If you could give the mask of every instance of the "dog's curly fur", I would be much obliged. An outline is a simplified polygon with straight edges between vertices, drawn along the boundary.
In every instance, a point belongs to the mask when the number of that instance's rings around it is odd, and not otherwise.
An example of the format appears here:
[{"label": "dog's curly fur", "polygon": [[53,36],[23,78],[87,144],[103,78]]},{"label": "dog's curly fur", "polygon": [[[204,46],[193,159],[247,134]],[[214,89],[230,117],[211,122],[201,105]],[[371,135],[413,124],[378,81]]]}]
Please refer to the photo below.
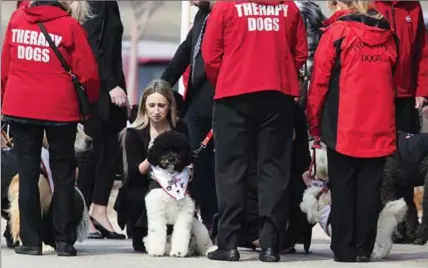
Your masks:
[{"label": "dog's curly fur", "polygon": [[[195,204],[191,197],[187,193],[182,200],[177,200],[170,196],[162,188],[154,188],[145,197],[148,225],[148,234],[144,241],[146,249],[149,255],[153,257],[160,256],[167,254],[174,257],[185,257],[195,254],[195,243],[197,251],[201,255],[205,255],[212,244],[208,231],[203,224],[198,221],[194,216],[196,211]],[[184,168],[191,164],[193,161],[192,151],[189,142],[185,136],[175,131],[169,131],[160,135],[153,141],[153,145],[148,151],[148,160],[152,166],[157,166],[170,172],[182,172]],[[174,229],[168,244],[167,229],[168,224],[174,225]]]},{"label": "dog's curly fur", "polygon": [[422,221],[419,226],[418,213],[413,197],[414,186],[424,186],[424,193],[428,193],[428,156],[424,158],[420,165],[419,177],[414,180],[420,183],[417,185],[406,185],[404,181],[404,172],[400,167],[396,157],[392,156],[387,158],[383,179],[382,190],[382,199],[383,203],[397,199],[399,196],[397,192],[398,188],[406,187],[408,192],[412,194],[405,199],[408,209],[404,222],[399,225],[398,230],[394,236],[394,242],[405,243],[413,243],[419,245],[425,245],[428,239],[428,194],[424,194],[422,205]]}]

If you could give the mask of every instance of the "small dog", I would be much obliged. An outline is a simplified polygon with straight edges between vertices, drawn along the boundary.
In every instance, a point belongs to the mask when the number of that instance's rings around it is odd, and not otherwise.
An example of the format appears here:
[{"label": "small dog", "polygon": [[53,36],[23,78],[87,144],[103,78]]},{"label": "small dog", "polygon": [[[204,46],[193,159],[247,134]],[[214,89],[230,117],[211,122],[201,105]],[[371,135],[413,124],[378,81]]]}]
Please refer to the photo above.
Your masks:
[{"label": "small dog", "polygon": [[[328,179],[327,156],[324,144],[321,149],[316,149],[317,172],[316,174],[317,180],[311,180],[308,173],[303,174],[303,178],[305,182],[309,187],[305,190],[300,207],[303,212],[307,214],[307,218],[310,223],[319,223],[327,235],[331,237],[332,231],[332,227],[330,223],[330,208],[331,200],[330,193],[328,189]],[[392,234],[399,222],[400,222],[404,219],[407,209],[406,203],[403,199],[399,199],[387,203],[382,210],[379,215],[376,242],[374,250],[371,256],[371,260],[380,260],[389,254],[392,247]],[[312,141],[310,144],[310,149],[312,146]]]},{"label": "small dog", "polygon": [[[187,191],[191,171],[188,166],[193,162],[192,150],[189,142],[185,136],[175,131],[168,131],[158,136],[154,141],[148,152],[148,161],[152,164],[152,169],[150,175],[152,179],[150,184],[149,191],[145,198],[147,214],[148,228],[148,235],[144,239],[145,247],[149,255],[153,257],[158,257],[167,254],[174,257],[184,257],[197,254],[206,255],[212,244],[208,231],[204,225],[195,217],[196,208],[194,202]],[[168,242],[167,231],[167,225],[173,225],[173,232]]]}]

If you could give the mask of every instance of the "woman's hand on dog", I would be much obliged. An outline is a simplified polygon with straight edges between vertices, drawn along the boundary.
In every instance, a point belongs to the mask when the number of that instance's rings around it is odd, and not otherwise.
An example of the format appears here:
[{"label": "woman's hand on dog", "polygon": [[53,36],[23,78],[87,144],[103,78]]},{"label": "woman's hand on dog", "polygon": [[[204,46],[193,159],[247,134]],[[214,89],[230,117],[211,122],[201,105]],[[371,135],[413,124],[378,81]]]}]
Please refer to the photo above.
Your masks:
[{"label": "woman's hand on dog", "polygon": [[146,159],[144,161],[140,163],[138,168],[139,168],[140,173],[143,175],[147,175],[149,173],[151,166],[150,162]]}]

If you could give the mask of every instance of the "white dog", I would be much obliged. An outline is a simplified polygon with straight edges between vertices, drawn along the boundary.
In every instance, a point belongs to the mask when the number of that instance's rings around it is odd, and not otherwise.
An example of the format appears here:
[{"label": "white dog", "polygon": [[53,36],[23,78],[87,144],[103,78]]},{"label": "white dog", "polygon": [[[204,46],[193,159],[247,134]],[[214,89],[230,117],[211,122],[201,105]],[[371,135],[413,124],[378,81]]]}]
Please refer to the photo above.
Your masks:
[{"label": "white dog", "polygon": [[[208,249],[213,245],[207,229],[194,215],[196,210],[194,202],[187,193],[185,188],[176,187],[176,184],[187,184],[189,177],[189,169],[185,168],[182,173],[172,176],[168,171],[155,167],[152,172],[154,177],[161,186],[161,188],[152,189],[145,197],[147,211],[148,227],[148,236],[144,239],[145,247],[150,257],[162,256],[166,254],[175,257],[184,257],[194,255],[206,255]],[[167,225],[171,223],[174,227],[171,237],[167,237]],[[163,186],[162,180],[166,181],[169,186],[173,190],[168,192]]]},{"label": "white dog", "polygon": [[[317,167],[316,180],[311,181],[307,173],[303,176],[306,184],[309,186],[304,192],[303,199],[300,205],[301,210],[307,214],[307,218],[310,223],[319,223],[327,235],[331,237],[332,227],[328,220],[330,214],[331,204],[330,192],[326,186],[328,179],[327,156],[324,144],[321,149],[316,149],[316,159]],[[372,260],[380,260],[389,254],[392,248],[392,234],[399,222],[403,220],[407,211],[407,207],[404,199],[400,199],[386,203],[379,215],[376,240],[375,247],[371,257]],[[312,148],[312,142],[308,145]]]}]

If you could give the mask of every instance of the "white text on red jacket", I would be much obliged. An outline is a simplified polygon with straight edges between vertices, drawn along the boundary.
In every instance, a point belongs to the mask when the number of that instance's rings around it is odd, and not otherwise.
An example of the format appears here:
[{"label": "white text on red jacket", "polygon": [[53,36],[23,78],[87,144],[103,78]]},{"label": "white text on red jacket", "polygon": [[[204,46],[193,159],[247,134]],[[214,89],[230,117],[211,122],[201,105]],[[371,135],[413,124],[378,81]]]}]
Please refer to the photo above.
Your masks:
[{"label": "white text on red jacket", "polygon": [[248,23],[248,31],[279,31],[279,16],[287,17],[288,5],[284,4],[272,5],[266,5],[254,3],[243,3],[241,4],[236,4],[235,7],[239,17],[247,17]]},{"label": "white text on red jacket", "polygon": [[[30,61],[42,62],[46,63],[50,61],[50,53],[49,44],[46,39],[42,32],[28,30],[16,29],[12,29],[12,43],[17,43],[17,58]],[[57,47],[58,47],[62,40],[62,36],[57,35],[48,33],[54,42]]]}]

